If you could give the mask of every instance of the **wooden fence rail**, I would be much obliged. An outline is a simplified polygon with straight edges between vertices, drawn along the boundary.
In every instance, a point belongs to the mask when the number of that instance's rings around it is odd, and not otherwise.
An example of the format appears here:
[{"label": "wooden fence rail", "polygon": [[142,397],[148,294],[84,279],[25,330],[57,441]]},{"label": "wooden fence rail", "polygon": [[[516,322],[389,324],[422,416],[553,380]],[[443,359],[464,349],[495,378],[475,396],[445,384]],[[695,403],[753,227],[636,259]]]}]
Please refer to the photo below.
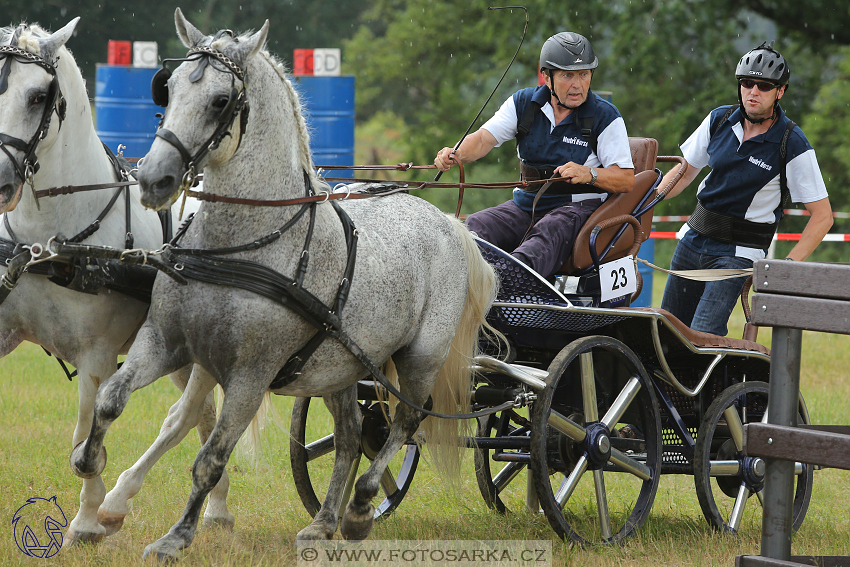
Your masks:
[{"label": "wooden fence rail", "polygon": [[759,260],[754,264],[753,287],[757,293],[753,296],[751,322],[756,325],[773,327],[767,423],[752,423],[744,426],[744,450],[747,455],[764,458],[766,462],[765,483],[763,493],[763,518],[760,556],[736,556],[735,567],[788,567],[797,566],[850,567],[850,556],[791,556],[794,463],[799,462],[850,470],[850,425],[797,426],[797,408],[799,392],[802,331],[806,330],[850,335],[850,265],[776,260]]}]

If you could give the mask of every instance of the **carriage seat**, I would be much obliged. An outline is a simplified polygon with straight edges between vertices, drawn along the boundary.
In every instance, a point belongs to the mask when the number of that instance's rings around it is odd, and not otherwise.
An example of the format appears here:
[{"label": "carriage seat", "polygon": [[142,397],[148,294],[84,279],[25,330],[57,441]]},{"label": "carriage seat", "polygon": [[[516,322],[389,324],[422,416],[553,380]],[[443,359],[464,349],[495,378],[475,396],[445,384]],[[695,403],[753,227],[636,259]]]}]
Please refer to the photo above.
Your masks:
[{"label": "carriage seat", "polygon": [[[635,184],[633,190],[628,193],[611,194],[606,200],[589,218],[580,231],[573,246],[573,253],[556,273],[567,275],[579,275],[587,272],[593,265],[589,244],[592,231],[601,221],[623,215],[632,214],[644,200],[658,178],[655,166],[658,150],[658,142],[651,138],[630,137],[629,141],[635,172]],[[625,257],[634,243],[634,231],[631,225],[627,225],[625,231],[605,258],[605,262]],[[611,242],[622,225],[614,225],[600,232],[596,241],[596,253],[601,253]],[[648,238],[651,229],[652,208],[638,219],[641,226],[642,240]]]},{"label": "carriage seat", "polygon": [[770,349],[759,343],[747,340],[724,337],[691,329],[669,311],[660,308],[644,307],[622,307],[623,310],[639,311],[656,313],[662,316],[689,341],[696,347],[701,347],[724,348],[757,352],[768,355],[770,355]]}]

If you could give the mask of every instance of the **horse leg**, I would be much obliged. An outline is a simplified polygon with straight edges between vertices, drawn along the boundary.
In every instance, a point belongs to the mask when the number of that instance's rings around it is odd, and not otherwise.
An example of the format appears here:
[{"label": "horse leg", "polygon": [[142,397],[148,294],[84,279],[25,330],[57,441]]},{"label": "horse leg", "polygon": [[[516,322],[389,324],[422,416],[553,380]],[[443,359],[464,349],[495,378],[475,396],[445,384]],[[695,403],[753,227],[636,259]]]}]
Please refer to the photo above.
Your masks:
[{"label": "horse leg", "polygon": [[[202,411],[206,412],[212,400],[211,392],[216,380],[198,367],[187,366],[170,375],[173,383],[184,393],[170,409],[157,438],[151,446],[135,464],[120,475],[115,486],[107,495],[98,511],[98,521],[106,530],[106,536],[112,535],[121,529],[126,515],[129,511],[128,501],[139,493],[147,473],[166,452],[181,442],[184,437],[197,423],[200,430]],[[215,419],[213,403],[212,410],[212,422],[207,433],[212,429]],[[207,440],[202,436],[202,442]]]},{"label": "horse leg", "polygon": [[315,540],[332,539],[338,525],[340,509],[345,489],[355,462],[359,462],[361,426],[362,416],[356,397],[356,385],[323,397],[324,401],[334,420],[334,438],[335,460],[328,491],[320,509],[311,523],[297,534],[297,540]]},{"label": "horse leg", "polygon": [[190,363],[183,348],[168,348],[159,331],[148,321],[141,328],[124,364],[97,392],[89,435],[85,440],[77,444],[71,453],[70,464],[74,473],[85,479],[99,476],[106,464],[106,454],[103,441],[111,423],[120,416],[134,391],[150,384],[161,376],[175,371]]},{"label": "horse leg", "polygon": [[208,440],[199,451],[192,468],[192,489],[182,516],[166,535],[145,548],[143,558],[147,559],[151,554],[159,560],[166,561],[175,560],[178,556],[179,551],[189,546],[193,541],[202,505],[207,495],[219,481],[230,456],[240,437],[247,428],[263,401],[266,385],[252,385],[242,377],[231,380],[232,387],[227,388],[221,414]]},{"label": "horse leg", "polygon": [[[235,516],[228,510],[226,501],[229,490],[229,477],[225,467],[219,480],[209,494],[203,522],[204,526],[222,528],[228,531],[232,531],[235,524]],[[202,417],[197,425],[200,442],[202,446],[208,441],[216,423],[216,410],[214,396],[212,390],[204,400]]]},{"label": "horse leg", "polygon": [[[100,383],[110,377],[116,368],[116,353],[96,353],[81,360],[78,368],[78,417],[72,440],[72,446],[75,446],[84,440],[91,427],[96,394]],[[80,497],[80,507],[77,514],[71,522],[62,544],[70,546],[80,542],[95,543],[101,541],[106,534],[106,530],[98,523],[97,513],[106,493],[105,485],[99,473],[84,479]]]},{"label": "horse leg", "polygon": [[[422,414],[404,403],[398,403],[387,440],[367,470],[357,481],[354,488],[354,495],[347,505],[340,527],[340,532],[345,539],[357,541],[366,539],[371,531],[374,517],[374,506],[370,503],[378,493],[383,474],[392,459],[417,430],[422,419]],[[417,357],[417,376],[431,376],[430,380],[425,379],[418,382],[413,382],[405,378],[410,375],[411,366],[406,359],[399,357],[399,361],[394,358],[398,372],[400,391],[416,404],[422,406],[426,401],[439,367],[433,368],[428,373],[424,357]],[[426,373],[420,372],[424,368]]]}]

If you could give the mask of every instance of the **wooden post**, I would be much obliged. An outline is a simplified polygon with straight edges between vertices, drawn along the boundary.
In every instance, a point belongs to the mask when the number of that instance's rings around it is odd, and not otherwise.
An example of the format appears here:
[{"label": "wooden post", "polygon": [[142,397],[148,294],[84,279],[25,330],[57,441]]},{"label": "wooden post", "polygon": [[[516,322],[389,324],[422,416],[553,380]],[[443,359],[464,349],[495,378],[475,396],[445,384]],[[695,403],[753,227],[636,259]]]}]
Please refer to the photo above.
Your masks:
[{"label": "wooden post", "polygon": [[[761,550],[761,556],[788,561],[791,556],[792,512],[794,497],[794,462],[775,459],[766,459]],[[768,424],[793,426],[797,425],[800,362],[802,338],[802,330],[778,327],[773,329],[768,406]]]}]

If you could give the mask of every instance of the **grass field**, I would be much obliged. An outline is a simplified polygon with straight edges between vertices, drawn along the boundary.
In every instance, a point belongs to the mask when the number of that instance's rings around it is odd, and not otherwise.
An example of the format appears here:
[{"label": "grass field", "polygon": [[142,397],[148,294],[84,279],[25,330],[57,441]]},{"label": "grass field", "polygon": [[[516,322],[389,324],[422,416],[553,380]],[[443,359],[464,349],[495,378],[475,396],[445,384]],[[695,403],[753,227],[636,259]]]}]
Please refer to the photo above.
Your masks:
[{"label": "grass field", "polygon": [[[760,520],[747,521],[738,537],[713,534],[702,517],[690,476],[663,476],[650,518],[638,534],[623,547],[583,549],[559,542],[543,516],[521,512],[504,517],[488,510],[478,492],[470,451],[459,487],[447,483],[426,463],[421,462],[410,491],[395,515],[375,526],[372,539],[479,540],[553,540],[554,565],[597,566],[733,566],[735,555],[759,553]],[[55,497],[70,520],[78,509],[80,482],[69,470],[68,458],[77,405],[77,388],[63,377],[59,366],[34,345],[24,345],[0,363],[0,517],[0,565],[37,565],[40,561],[23,556],[14,543],[11,516],[29,497]],[[228,468],[231,477],[230,508],[237,518],[234,533],[200,527],[195,540],[179,562],[183,565],[295,565],[295,533],[310,521],[290,479],[288,422],[293,400],[275,396],[273,403],[284,424],[283,430],[271,425],[266,433],[264,463],[259,466],[233,459]],[[190,488],[190,467],[200,444],[193,433],[154,468],[136,499],[122,531],[98,545],[69,548],[44,563],[70,566],[140,564],[143,547],[162,536],[181,514]],[[850,372],[850,337],[803,333],[802,389],[815,423],[850,423]],[[792,546],[796,554],[850,555],[850,471],[824,470],[815,473],[814,491],[808,515]],[[106,440],[110,458],[103,477],[109,490],[119,474],[141,455],[157,434],[163,417],[179,393],[166,378],[135,394],[123,415],[111,428]],[[740,312],[734,313],[730,336],[739,336],[744,322]],[[770,346],[770,333],[763,329],[758,340]],[[657,300],[664,280],[655,278]]]}]

